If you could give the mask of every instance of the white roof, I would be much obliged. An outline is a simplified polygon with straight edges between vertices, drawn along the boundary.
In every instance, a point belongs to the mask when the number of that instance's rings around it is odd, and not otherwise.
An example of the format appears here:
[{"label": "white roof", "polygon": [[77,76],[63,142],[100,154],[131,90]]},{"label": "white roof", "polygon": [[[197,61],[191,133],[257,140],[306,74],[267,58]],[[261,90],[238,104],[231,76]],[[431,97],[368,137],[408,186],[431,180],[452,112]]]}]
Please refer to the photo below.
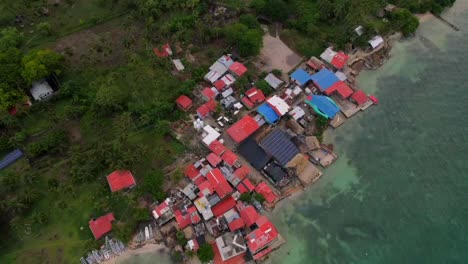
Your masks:
[{"label": "white roof", "polygon": [[359,36],[363,35],[364,31],[364,30],[363,26],[358,26],[358,27],[353,30],[357,33],[358,37]]},{"label": "white roof", "polygon": [[374,49],[384,42],[383,38],[381,36],[377,35],[378,36],[375,36],[370,40],[368,42],[371,46]]},{"label": "white roof", "polygon": [[338,52],[336,52],[330,47],[326,49],[320,56],[323,60],[329,63],[331,63],[333,59],[337,53]]},{"label": "white roof", "polygon": [[236,79],[233,75],[229,74],[224,75],[221,79],[226,85],[226,86],[230,86],[232,84],[236,81]]},{"label": "white roof", "polygon": [[234,92],[232,88],[228,88],[228,89],[224,91],[221,93],[224,99],[225,98],[226,98],[234,93]]},{"label": "white roof", "polygon": [[229,68],[234,62],[230,56],[231,55],[224,55],[218,59],[217,62],[221,63],[222,64],[226,67]]},{"label": "white roof", "polygon": [[344,81],[348,78],[347,77],[343,72],[338,71],[334,73],[336,74],[335,75],[339,80]]},{"label": "white roof", "polygon": [[208,220],[213,217],[213,214],[211,210],[211,207],[206,197],[204,196],[194,201],[195,206],[201,215],[203,216],[204,220]]},{"label": "white roof", "polygon": [[295,96],[300,95],[298,94],[302,93],[302,91],[301,87],[300,87],[296,85],[293,90],[294,91],[292,91]]},{"label": "white roof", "polygon": [[283,82],[274,75],[275,74],[270,73],[265,77],[265,81],[274,89],[277,89]]},{"label": "white roof", "polygon": [[36,82],[32,84],[32,89],[31,87],[30,92],[35,101],[40,101],[48,97],[53,94],[54,91],[46,81],[42,80],[43,81]]},{"label": "white roof", "polygon": [[185,69],[185,68],[182,63],[180,59],[176,59],[171,61],[173,62],[173,63],[178,71],[181,71]]},{"label": "white roof", "polygon": [[207,146],[220,137],[220,133],[215,130],[214,128],[209,125],[207,125],[203,128],[204,132],[203,138],[202,140]]},{"label": "white roof", "polygon": [[300,119],[301,118],[305,115],[305,112],[301,107],[297,106],[293,108],[289,113],[289,115],[290,115],[296,120]]},{"label": "white roof", "polygon": [[283,99],[276,95],[274,95],[274,96],[268,99],[267,100],[268,104],[276,110],[275,112],[281,116],[287,113],[289,109],[289,106]]},{"label": "white roof", "polygon": [[222,75],[223,74],[219,72],[214,70],[211,70],[211,71],[207,73],[204,77],[205,80],[211,82],[209,83],[213,83],[219,79]]}]

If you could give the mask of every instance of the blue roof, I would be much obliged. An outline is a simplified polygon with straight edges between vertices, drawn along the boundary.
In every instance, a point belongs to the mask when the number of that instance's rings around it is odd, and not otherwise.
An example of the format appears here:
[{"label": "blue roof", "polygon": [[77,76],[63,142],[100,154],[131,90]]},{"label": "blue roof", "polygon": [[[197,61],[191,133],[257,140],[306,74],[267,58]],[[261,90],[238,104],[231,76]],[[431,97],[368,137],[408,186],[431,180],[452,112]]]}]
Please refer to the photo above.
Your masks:
[{"label": "blue roof", "polygon": [[[333,100],[330,98],[326,96],[317,95],[313,95],[308,98],[305,101],[312,106],[317,113],[327,118],[333,118],[340,110]],[[311,100],[309,98],[312,97]],[[316,111],[318,110],[319,112]]]},{"label": "blue roof", "polygon": [[261,141],[259,145],[277,161],[280,165],[284,166],[291,160],[299,153],[299,149],[291,140],[288,134],[282,130],[278,128],[276,128]]},{"label": "blue roof", "polygon": [[321,69],[318,73],[314,74],[309,78],[316,83],[322,91],[326,90],[332,86],[336,83],[340,81],[336,75],[331,71],[325,68]]},{"label": "blue roof", "polygon": [[11,152],[4,156],[4,157],[0,162],[0,169],[1,169],[5,168],[13,163],[23,155],[23,153],[21,150],[17,149],[15,149],[15,150]]},{"label": "blue roof", "polygon": [[300,85],[304,85],[310,80],[310,76],[305,70],[301,69],[297,69],[296,71],[292,73],[290,77],[294,80]]},{"label": "blue roof", "polygon": [[257,112],[262,115],[269,124],[272,124],[276,122],[279,118],[279,117],[277,114],[268,104],[264,103],[258,107]]}]

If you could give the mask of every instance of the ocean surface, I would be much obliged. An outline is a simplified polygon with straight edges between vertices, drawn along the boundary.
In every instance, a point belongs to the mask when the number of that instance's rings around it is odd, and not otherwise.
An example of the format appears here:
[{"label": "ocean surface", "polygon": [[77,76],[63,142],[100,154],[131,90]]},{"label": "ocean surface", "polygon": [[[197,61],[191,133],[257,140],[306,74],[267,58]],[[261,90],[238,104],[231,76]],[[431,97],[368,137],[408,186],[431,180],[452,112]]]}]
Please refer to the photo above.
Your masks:
[{"label": "ocean surface", "polygon": [[[342,126],[326,135],[326,141],[333,143],[340,156],[337,162],[326,171],[322,179],[304,193],[289,201],[285,201],[271,214],[271,218],[287,241],[286,245],[274,252],[268,261],[274,264],[324,264],[370,263],[374,264],[395,263],[468,263],[468,0],[458,0],[454,7],[444,12],[443,17],[457,25],[461,30],[457,32],[436,19],[429,19],[421,24],[415,38],[394,43],[390,59],[381,69],[362,73],[358,79],[360,88],[378,98],[381,103],[350,119]],[[156,252],[128,259],[121,263],[169,263],[167,256],[160,257]]]},{"label": "ocean surface", "polygon": [[421,24],[415,38],[395,43],[390,59],[380,70],[361,73],[358,86],[379,98],[380,104],[350,119],[342,126],[327,135],[327,140],[333,142],[340,155],[336,164],[326,170],[324,177],[314,186],[291,202],[287,202],[273,213],[273,220],[287,240],[288,244],[275,253],[269,261],[274,264],[363,263],[383,264],[388,263],[468,263],[468,0],[458,0],[455,6],[443,14],[444,18],[458,26],[461,30],[457,32],[436,19],[429,19]]}]

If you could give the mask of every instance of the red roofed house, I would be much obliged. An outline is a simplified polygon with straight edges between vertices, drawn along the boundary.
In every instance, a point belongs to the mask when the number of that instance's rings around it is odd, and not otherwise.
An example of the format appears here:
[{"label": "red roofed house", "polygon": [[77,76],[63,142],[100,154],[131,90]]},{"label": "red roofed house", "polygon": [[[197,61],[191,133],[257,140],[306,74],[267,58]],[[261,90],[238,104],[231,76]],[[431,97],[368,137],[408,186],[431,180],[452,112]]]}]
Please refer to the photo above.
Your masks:
[{"label": "red roofed house", "polygon": [[368,98],[366,94],[361,90],[359,90],[355,92],[354,93],[351,97],[352,100],[359,105],[361,105],[367,102]]},{"label": "red roofed house", "polygon": [[199,215],[195,206],[192,206],[185,210],[176,210],[174,213],[177,222],[180,228],[180,229],[184,229],[186,227],[191,224],[195,224],[201,221],[201,217]]},{"label": "red roofed house", "polygon": [[136,184],[135,180],[131,172],[127,170],[126,171],[116,170],[107,176],[107,180],[112,192],[120,191],[120,190],[134,187]]},{"label": "red roofed house", "polygon": [[277,199],[277,196],[270,188],[265,182],[261,182],[255,187],[255,191],[261,195],[265,198],[267,202],[272,203]]},{"label": "red roofed house", "polygon": [[334,67],[338,69],[342,69],[346,64],[349,58],[346,54],[340,51],[341,52],[337,52],[335,56],[333,58],[331,62],[331,63]]},{"label": "red roofed house", "polygon": [[249,98],[251,102],[255,104],[263,102],[266,98],[262,91],[263,90],[258,89],[254,87],[245,92],[245,95]]},{"label": "red roofed house", "polygon": [[[259,253],[263,249],[265,248],[278,237],[278,232],[274,225],[270,222],[266,216],[262,216],[257,219],[256,223],[258,228],[253,231],[246,236],[247,244],[250,251],[255,259],[255,254]],[[264,254],[261,255],[264,256]]]},{"label": "red roofed house", "polygon": [[229,67],[229,71],[239,77],[240,77],[247,72],[247,68],[241,63],[237,62],[235,62]]},{"label": "red roofed house", "polygon": [[247,227],[249,227],[253,225],[257,220],[260,216],[256,210],[253,206],[250,205],[240,210],[240,215],[241,217],[244,221]]},{"label": "red roofed house", "polygon": [[234,124],[229,128],[226,130],[229,135],[236,143],[240,143],[241,142],[251,135],[260,128],[260,127],[257,122],[254,118],[248,115],[247,115]]},{"label": "red roofed house", "polygon": [[226,83],[222,80],[218,80],[213,83],[213,84],[215,88],[219,91],[221,91],[226,87]]},{"label": "red roofed house", "polygon": [[200,171],[196,168],[194,164],[190,164],[185,170],[184,172],[185,176],[186,176],[193,181],[197,178],[201,176],[201,175]]},{"label": "red roofed house", "polygon": [[250,168],[245,165],[243,165],[235,171],[234,172],[233,174],[238,178],[241,180],[242,180],[248,176],[250,172]]},{"label": "red roofed house", "polygon": [[336,91],[341,97],[341,98],[345,99],[349,97],[353,94],[354,91],[344,82],[342,81],[338,81],[340,82],[337,82],[323,92],[327,95],[331,95],[331,94]]},{"label": "red roofed house", "polygon": [[242,218],[238,218],[228,223],[229,230],[233,232],[244,227],[245,227],[245,223],[243,219]]},{"label": "red roofed house", "polygon": [[208,158],[206,158],[209,163],[212,167],[217,167],[222,160],[219,156],[213,153],[211,153],[206,157]]},{"label": "red roofed house", "polygon": [[227,198],[223,200],[211,208],[212,211],[215,216],[218,217],[222,215],[228,211],[236,206],[236,201],[231,197],[227,197]]},{"label": "red roofed house", "polygon": [[219,156],[226,150],[226,147],[218,140],[214,140],[214,141],[210,143],[209,148],[213,153]]},{"label": "red roofed house", "polygon": [[99,240],[102,236],[106,234],[112,230],[112,223],[115,219],[113,213],[109,213],[96,219],[91,219],[89,222],[89,227],[93,234],[96,240]]},{"label": "red roofed house", "polygon": [[251,109],[255,106],[250,99],[246,96],[245,96],[243,98],[242,96],[241,102],[248,108],[246,109]]},{"label": "red roofed house", "polygon": [[159,48],[154,48],[153,50],[155,54],[159,57],[167,57],[172,55],[173,54],[172,49],[171,49],[169,44],[167,43],[163,45],[161,50],[157,49]]},{"label": "red roofed house", "polygon": [[176,103],[180,110],[187,111],[193,104],[192,100],[188,97],[185,95],[181,95],[176,99]]},{"label": "red roofed house", "polygon": [[236,187],[236,188],[239,192],[240,194],[247,193],[248,191],[246,187],[241,183],[239,183]]},{"label": "red roofed house", "polygon": [[224,162],[228,165],[232,167],[232,166],[236,165],[236,164],[238,160],[238,156],[230,150],[228,150],[224,152],[224,153],[221,157]]},{"label": "red roofed house", "polygon": [[233,191],[232,187],[229,184],[219,169],[214,169],[209,172],[206,176],[208,180],[213,187],[215,191],[221,199],[225,197]]},{"label": "red roofed house", "polygon": [[209,101],[202,105],[196,110],[198,115],[201,119],[205,118],[207,115],[216,110],[217,104],[213,99],[209,100]]},{"label": "red roofed house", "polygon": [[212,186],[210,182],[205,180],[197,185],[200,192],[199,195],[200,197],[209,195],[213,193],[214,192],[214,188]]},{"label": "red roofed house", "polygon": [[206,101],[208,101],[215,98],[217,94],[217,91],[214,91],[214,89],[208,87],[206,88],[201,92],[203,97]]}]

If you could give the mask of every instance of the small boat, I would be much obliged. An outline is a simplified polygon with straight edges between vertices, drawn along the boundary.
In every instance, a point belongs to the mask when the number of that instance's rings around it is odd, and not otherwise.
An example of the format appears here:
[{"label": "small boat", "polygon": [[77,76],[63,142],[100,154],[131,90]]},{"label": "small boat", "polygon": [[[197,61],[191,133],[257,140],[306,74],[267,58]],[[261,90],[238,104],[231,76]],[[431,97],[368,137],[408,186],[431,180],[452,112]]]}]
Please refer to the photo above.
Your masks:
[{"label": "small boat", "polygon": [[378,99],[374,96],[373,95],[369,95],[369,99],[375,104],[378,104],[379,103]]}]

